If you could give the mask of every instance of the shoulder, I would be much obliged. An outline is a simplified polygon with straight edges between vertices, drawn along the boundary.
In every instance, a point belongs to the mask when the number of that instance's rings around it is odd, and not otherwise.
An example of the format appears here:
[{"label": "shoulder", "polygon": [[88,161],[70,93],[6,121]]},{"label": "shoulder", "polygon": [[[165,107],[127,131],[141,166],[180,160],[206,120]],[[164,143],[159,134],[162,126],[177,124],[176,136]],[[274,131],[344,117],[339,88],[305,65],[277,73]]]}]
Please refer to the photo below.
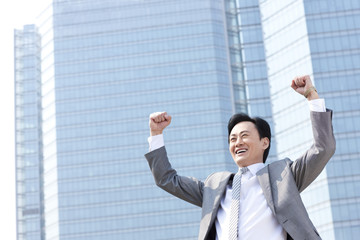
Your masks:
[{"label": "shoulder", "polygon": [[231,178],[229,177],[234,173],[232,173],[228,171],[223,171],[219,172],[216,172],[211,174],[207,177],[205,181],[205,185],[211,185],[218,184],[223,180]]},{"label": "shoulder", "polygon": [[268,163],[268,167],[269,171],[274,172],[279,172],[283,171],[288,168],[290,168],[293,161],[288,158],[286,158],[284,159],[275,161],[269,164]]},{"label": "shoulder", "polygon": [[288,165],[292,163],[292,159],[291,161],[289,158],[286,158],[272,162],[267,165],[270,167],[278,167]]}]

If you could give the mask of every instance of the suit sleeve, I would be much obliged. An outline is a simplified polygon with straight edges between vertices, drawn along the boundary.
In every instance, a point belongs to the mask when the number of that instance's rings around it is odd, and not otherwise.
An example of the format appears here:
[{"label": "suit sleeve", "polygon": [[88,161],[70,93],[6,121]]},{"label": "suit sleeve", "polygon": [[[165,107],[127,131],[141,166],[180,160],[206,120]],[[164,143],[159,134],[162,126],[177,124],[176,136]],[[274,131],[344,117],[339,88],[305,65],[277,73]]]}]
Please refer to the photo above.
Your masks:
[{"label": "suit sleeve", "polygon": [[302,156],[291,163],[291,168],[296,184],[300,193],[301,192],[312,183],[324,168],[327,163],[333,155],[336,147],[332,124],[332,111],[327,109],[327,112],[311,112],[311,119],[314,143],[312,145]]},{"label": "suit sleeve", "polygon": [[156,185],[173,195],[188,202],[200,207],[202,206],[202,200],[204,184],[203,182],[198,180],[195,178],[180,176],[177,173],[175,169],[173,169],[168,159],[166,150],[164,146],[160,148],[145,154],[145,158],[147,159],[148,163],[154,177]]}]

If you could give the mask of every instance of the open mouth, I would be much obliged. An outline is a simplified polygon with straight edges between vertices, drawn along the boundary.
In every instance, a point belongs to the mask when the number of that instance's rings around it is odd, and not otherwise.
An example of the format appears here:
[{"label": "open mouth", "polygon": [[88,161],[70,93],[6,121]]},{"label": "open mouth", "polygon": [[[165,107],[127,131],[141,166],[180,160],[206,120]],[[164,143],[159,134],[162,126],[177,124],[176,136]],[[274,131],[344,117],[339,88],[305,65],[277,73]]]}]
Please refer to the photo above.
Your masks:
[{"label": "open mouth", "polygon": [[248,150],[245,149],[239,149],[235,151],[235,153],[236,155],[244,153]]}]

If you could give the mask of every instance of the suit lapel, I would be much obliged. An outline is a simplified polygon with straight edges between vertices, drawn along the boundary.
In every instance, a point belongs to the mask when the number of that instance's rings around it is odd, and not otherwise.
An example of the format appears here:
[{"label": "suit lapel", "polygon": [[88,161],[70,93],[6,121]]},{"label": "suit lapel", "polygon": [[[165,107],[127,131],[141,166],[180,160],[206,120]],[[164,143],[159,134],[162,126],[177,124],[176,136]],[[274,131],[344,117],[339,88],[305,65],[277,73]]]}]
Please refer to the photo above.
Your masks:
[{"label": "suit lapel", "polygon": [[265,197],[267,201],[268,205],[274,214],[275,216],[274,204],[272,195],[270,178],[269,171],[269,165],[268,165],[263,168],[264,169],[259,170],[256,174]]},{"label": "suit lapel", "polygon": [[220,203],[225,191],[229,181],[230,177],[231,177],[235,174],[227,174],[229,173],[225,174],[222,177],[223,180],[221,180],[219,186],[216,191],[214,196],[212,196],[213,202],[212,207],[213,205],[213,210],[211,214],[211,218],[210,223],[211,225],[213,223],[216,217],[218,208],[219,208]]},{"label": "suit lapel", "polygon": [[[203,210],[209,211],[203,215],[203,218],[200,224],[200,229],[206,229],[206,231],[199,234],[199,236],[205,237],[202,239],[206,239],[207,235],[210,231],[213,226],[221,200],[224,194],[227,185],[230,179],[234,174],[231,174],[228,172],[222,174],[217,182],[219,183],[218,187],[214,188],[215,191],[211,191],[211,194],[208,195],[206,199],[208,200],[203,203]],[[266,200],[272,212],[276,215],[275,212],[273,199],[272,194],[270,178],[269,169],[269,164],[256,173],[258,179]]]},{"label": "suit lapel", "polygon": [[207,230],[203,233],[207,236],[204,236],[206,240],[206,238],[214,224],[217,214],[220,203],[225,191],[230,178],[234,175],[229,172],[225,172],[219,176],[219,180],[213,182],[218,182],[219,186],[213,188],[212,187],[213,191],[209,191],[207,196],[206,197],[206,201],[203,202],[203,218],[200,224],[200,229],[205,229]]}]

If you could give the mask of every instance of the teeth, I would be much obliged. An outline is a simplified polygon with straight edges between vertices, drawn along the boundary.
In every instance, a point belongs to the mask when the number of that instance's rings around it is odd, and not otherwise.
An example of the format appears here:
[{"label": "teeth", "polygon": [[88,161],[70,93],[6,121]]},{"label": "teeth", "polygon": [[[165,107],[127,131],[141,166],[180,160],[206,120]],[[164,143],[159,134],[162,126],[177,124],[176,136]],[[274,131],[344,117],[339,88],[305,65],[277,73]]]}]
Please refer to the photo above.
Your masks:
[{"label": "teeth", "polygon": [[240,150],[236,151],[236,153],[237,154],[247,151],[245,150]]}]

